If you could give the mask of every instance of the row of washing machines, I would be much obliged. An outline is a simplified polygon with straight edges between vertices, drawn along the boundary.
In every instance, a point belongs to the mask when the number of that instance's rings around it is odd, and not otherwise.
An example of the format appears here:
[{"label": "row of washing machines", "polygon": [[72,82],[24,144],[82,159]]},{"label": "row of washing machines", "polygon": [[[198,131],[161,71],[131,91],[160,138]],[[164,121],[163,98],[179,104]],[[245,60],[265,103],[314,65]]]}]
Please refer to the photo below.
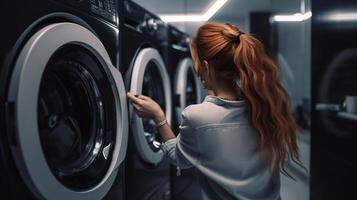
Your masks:
[{"label": "row of washing machines", "polygon": [[64,199],[68,200],[95,199],[154,199],[175,199],[174,191],[192,187],[194,173],[186,180],[180,180],[174,175],[174,171],[160,149],[160,139],[153,121],[137,117],[127,102],[126,91],[150,96],[160,104],[173,128],[177,133],[182,109],[190,104],[199,103],[202,99],[202,87],[194,72],[187,44],[188,36],[177,29],[162,22],[158,17],[131,1],[125,0],[36,0],[27,1],[14,0],[1,2],[0,75],[0,199]]}]

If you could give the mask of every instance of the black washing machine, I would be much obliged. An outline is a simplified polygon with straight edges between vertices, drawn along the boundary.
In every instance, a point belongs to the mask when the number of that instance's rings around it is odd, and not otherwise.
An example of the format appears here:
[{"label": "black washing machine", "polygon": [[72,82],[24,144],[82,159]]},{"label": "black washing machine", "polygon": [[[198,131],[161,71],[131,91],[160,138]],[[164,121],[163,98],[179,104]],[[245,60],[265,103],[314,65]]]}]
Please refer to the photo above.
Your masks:
[{"label": "black washing machine", "polygon": [[170,76],[172,85],[173,95],[173,110],[174,114],[173,119],[173,126],[176,134],[177,133],[178,127],[181,122],[181,114],[184,108],[190,105],[195,104],[201,103],[202,99],[202,86],[201,82],[197,76],[195,71],[189,50],[189,46],[190,36],[170,24],[168,27],[168,40],[169,46],[167,54],[168,64],[172,69],[170,69]]},{"label": "black washing machine", "polygon": [[[166,66],[167,40],[167,29],[165,24],[155,15],[149,12],[137,4],[131,1],[123,1],[120,13],[122,14],[120,23],[121,37],[121,52],[122,64],[120,70],[125,76],[125,82],[127,90],[135,94],[141,94],[149,96],[158,102],[166,114],[168,122],[171,123],[172,108],[171,87],[168,70]],[[147,119],[140,119],[129,105],[129,123],[130,131],[129,144],[125,163],[126,193],[127,199],[134,200],[138,199],[141,200],[150,199],[157,200],[170,198],[170,166],[168,161],[164,156],[160,146],[161,140],[154,121]]]},{"label": "black washing machine", "polygon": [[43,0],[23,1],[13,0],[0,3],[3,10],[0,15],[2,30],[0,53],[0,160],[0,194],[2,199],[104,199],[116,179],[114,196],[118,198],[123,195],[123,178],[118,175],[126,153],[128,124],[125,88],[120,72],[114,67],[118,64],[118,26],[117,3],[113,0],[83,0],[79,1],[67,0]]},{"label": "black washing machine", "polygon": [[[173,95],[173,109],[174,113],[172,126],[175,133],[179,134],[179,126],[181,122],[181,114],[184,108],[190,105],[201,103],[203,95],[201,82],[195,72],[188,45],[190,39],[189,35],[181,31],[173,26],[169,25],[168,28],[169,51],[167,56],[169,65],[172,69],[170,75],[172,83]],[[201,199],[200,189],[197,172],[195,168],[186,169],[182,169],[180,177],[176,175],[176,167],[173,166],[171,176],[172,199],[190,199],[194,200]]]}]

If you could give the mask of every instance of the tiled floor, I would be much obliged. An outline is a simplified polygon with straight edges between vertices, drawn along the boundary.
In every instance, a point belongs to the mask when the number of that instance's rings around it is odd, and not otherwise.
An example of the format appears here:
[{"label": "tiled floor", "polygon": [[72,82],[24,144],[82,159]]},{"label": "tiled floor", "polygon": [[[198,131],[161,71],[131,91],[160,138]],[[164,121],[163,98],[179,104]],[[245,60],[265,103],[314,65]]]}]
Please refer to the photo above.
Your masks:
[{"label": "tiled floor", "polygon": [[[292,173],[296,179],[296,181],[293,180],[283,175],[281,175],[281,196],[282,200],[308,200],[309,198],[309,176],[305,171],[300,168],[293,165],[289,165],[290,170],[291,168]],[[306,132],[299,135],[299,143],[300,153],[301,159],[305,167],[308,168],[310,164],[310,132]]]}]

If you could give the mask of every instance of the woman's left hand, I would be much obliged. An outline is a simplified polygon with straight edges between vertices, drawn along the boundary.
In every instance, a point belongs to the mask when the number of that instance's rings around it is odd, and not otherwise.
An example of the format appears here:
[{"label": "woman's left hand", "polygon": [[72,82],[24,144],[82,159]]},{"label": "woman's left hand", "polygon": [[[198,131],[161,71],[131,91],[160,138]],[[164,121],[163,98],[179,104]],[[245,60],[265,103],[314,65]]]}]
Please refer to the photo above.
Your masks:
[{"label": "woman's left hand", "polygon": [[132,104],[135,111],[138,115],[139,117],[144,118],[149,118],[154,119],[154,120],[157,124],[165,119],[165,115],[160,106],[152,99],[151,98],[144,95],[134,95],[129,92],[128,91],[127,96],[129,100]]}]

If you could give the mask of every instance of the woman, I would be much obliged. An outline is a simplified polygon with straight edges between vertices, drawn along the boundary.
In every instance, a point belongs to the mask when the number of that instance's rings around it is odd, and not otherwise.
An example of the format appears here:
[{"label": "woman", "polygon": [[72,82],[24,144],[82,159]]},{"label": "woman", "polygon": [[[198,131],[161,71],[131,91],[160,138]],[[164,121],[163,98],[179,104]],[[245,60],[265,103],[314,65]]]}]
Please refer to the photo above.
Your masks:
[{"label": "woman", "polygon": [[127,94],[138,116],[146,118],[153,118],[157,124],[164,143],[162,148],[173,164],[177,165],[178,171],[182,168],[194,167],[198,168],[203,199],[225,199],[280,199],[280,187],[279,176],[280,172],[292,178],[285,168],[284,162],[291,160],[300,165],[296,135],[297,128],[291,113],[288,95],[279,82],[278,69],[271,59],[267,56],[261,43],[251,35],[245,34],[232,24],[209,23],[200,27],[196,37],[190,44],[192,57],[195,65],[195,69],[203,84],[214,95],[208,95],[201,104],[188,106],[182,113],[182,123],[180,127],[180,133],[176,138],[165,119],[165,115],[158,104],[148,97],[141,95]]}]

